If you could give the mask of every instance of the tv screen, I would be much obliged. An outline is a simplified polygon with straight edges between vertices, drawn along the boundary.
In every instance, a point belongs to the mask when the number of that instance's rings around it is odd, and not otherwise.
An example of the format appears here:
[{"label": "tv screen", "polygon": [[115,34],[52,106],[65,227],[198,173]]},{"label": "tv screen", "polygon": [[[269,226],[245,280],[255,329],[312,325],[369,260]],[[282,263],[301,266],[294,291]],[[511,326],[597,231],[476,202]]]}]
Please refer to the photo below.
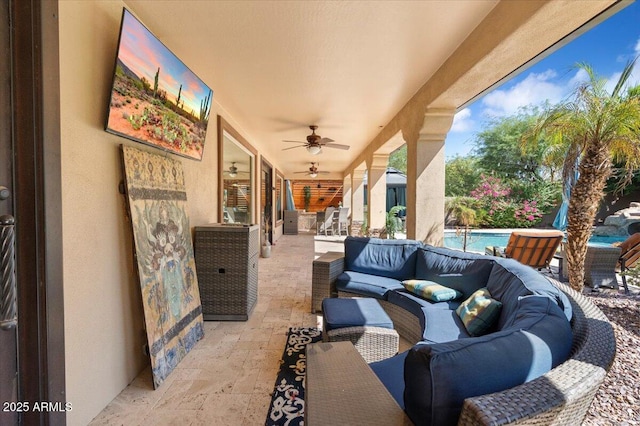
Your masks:
[{"label": "tv screen", "polygon": [[127,10],[123,8],[123,14],[106,126],[106,131],[192,159],[201,160],[203,152],[213,93],[211,89],[191,71],[139,21]]}]

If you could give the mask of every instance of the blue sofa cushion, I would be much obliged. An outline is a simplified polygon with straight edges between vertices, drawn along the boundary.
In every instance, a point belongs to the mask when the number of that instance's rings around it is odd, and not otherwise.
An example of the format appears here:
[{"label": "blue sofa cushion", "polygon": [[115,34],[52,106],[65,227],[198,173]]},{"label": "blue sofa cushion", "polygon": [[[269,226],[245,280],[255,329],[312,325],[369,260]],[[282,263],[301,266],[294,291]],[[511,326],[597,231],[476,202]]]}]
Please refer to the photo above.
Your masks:
[{"label": "blue sofa cushion", "polygon": [[423,317],[427,325],[426,330],[423,326],[423,341],[430,343],[442,343],[464,338],[468,338],[470,336],[463,323],[457,314],[455,310],[438,309],[428,308],[423,308]]},{"label": "blue sofa cushion", "polygon": [[388,315],[380,305],[376,299],[368,298],[327,298],[322,301],[322,309],[324,317],[324,322],[326,326],[326,331],[342,328],[356,326],[364,326],[379,327],[393,329],[393,323]]},{"label": "blue sofa cushion", "polygon": [[444,310],[454,310],[459,306],[460,302],[459,300],[448,301],[444,302],[432,302],[406,291],[395,291],[387,293],[387,301],[401,307],[419,317],[422,315],[422,309],[424,308]]},{"label": "blue sofa cushion", "polygon": [[462,339],[445,343],[431,344],[420,343],[414,346],[407,355],[404,372],[405,390],[404,394],[405,410],[412,421],[417,424],[438,425],[456,425],[465,398],[501,391],[534,379],[565,361],[569,356],[572,340],[571,328],[564,313],[553,300],[547,297],[521,297],[516,303],[517,307],[516,320],[511,328],[476,338]]},{"label": "blue sofa cushion", "polygon": [[441,305],[449,302],[443,302],[435,304],[405,291],[395,291],[388,294],[387,301],[396,305],[408,311],[420,319],[423,330],[424,328],[424,324],[422,310],[423,307],[427,307],[431,305]]},{"label": "blue sofa cushion", "polygon": [[502,329],[511,325],[515,319],[516,304],[510,301],[517,301],[519,297],[530,295],[537,295],[549,297],[564,311],[566,318],[570,321],[572,314],[571,304],[565,294],[550,283],[548,279],[533,269],[512,259],[496,259],[487,283],[487,288],[493,297],[503,303],[502,311],[497,324],[498,329]]},{"label": "blue sofa cushion", "polygon": [[346,271],[338,276],[336,282],[336,290],[346,292],[387,300],[387,293],[391,290],[405,290],[401,282],[395,279],[353,271]]},{"label": "blue sofa cushion", "polygon": [[407,350],[394,356],[380,361],[374,362],[369,364],[370,367],[382,382],[401,408],[404,409],[404,390],[405,386],[404,381],[404,365],[407,354]]},{"label": "blue sofa cushion", "polygon": [[401,281],[407,291],[425,299],[435,302],[440,302],[454,300],[462,297],[462,293],[456,290],[441,285],[432,281],[412,279]]},{"label": "blue sofa cushion", "polygon": [[456,250],[425,245],[417,251],[415,278],[433,281],[447,287],[455,289],[463,294],[463,299],[467,298],[478,289],[485,287],[493,266],[494,258],[472,253],[468,253]]},{"label": "blue sofa cushion", "polygon": [[386,240],[375,238],[353,237],[349,236],[344,240],[345,258],[345,271],[352,271],[371,274],[401,280],[408,279],[414,277],[416,261],[416,251],[423,243],[411,240]]}]

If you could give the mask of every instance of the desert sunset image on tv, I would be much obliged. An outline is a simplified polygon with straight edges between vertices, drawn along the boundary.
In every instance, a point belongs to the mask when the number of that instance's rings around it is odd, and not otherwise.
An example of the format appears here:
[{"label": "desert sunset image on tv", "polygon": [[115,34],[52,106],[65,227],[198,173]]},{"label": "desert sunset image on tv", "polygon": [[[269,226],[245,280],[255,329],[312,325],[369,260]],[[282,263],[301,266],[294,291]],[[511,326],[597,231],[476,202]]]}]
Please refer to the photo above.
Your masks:
[{"label": "desert sunset image on tv", "polygon": [[213,94],[212,90],[191,71],[143,25],[128,11],[124,9],[106,128],[106,131],[186,157],[199,160],[202,158]]}]

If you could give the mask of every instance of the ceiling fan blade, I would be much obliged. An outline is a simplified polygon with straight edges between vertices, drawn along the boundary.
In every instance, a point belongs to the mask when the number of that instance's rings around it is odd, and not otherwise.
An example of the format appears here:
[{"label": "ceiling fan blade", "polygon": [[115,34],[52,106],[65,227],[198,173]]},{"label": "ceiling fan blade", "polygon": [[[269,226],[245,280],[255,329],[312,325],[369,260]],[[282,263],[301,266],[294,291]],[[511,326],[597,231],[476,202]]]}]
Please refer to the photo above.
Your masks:
[{"label": "ceiling fan blade", "polygon": [[327,171],[316,171],[316,173],[321,174],[328,174],[331,172]]},{"label": "ceiling fan blade", "polygon": [[284,150],[288,150],[296,148],[304,147],[304,145],[297,145],[299,146],[295,146],[287,148],[281,149]]},{"label": "ceiling fan blade", "polygon": [[328,145],[323,145],[323,147],[331,148],[335,148],[345,150],[349,150],[351,146],[339,144],[326,144]]},{"label": "ceiling fan blade", "polygon": [[309,174],[309,171],[300,171],[298,172],[292,172],[295,174]]},{"label": "ceiling fan blade", "polygon": [[282,140],[282,142],[293,143],[297,143],[304,144],[307,142],[300,141],[286,140]]},{"label": "ceiling fan blade", "polygon": [[325,144],[329,143],[334,142],[334,140],[329,138],[323,137],[316,142],[320,144]]}]

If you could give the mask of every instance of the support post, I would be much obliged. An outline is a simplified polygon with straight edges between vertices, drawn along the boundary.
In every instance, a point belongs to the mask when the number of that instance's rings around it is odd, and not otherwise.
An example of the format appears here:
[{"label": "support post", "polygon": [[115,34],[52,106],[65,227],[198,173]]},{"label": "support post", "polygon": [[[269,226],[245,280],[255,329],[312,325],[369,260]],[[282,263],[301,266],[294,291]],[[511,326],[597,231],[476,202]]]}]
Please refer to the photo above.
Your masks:
[{"label": "support post", "polygon": [[407,214],[406,218],[407,238],[421,240],[434,245],[442,245],[444,236],[445,166],[445,153],[444,146],[446,135],[451,126],[455,110],[438,110],[427,111],[422,128],[415,139],[407,141]]},{"label": "support post", "polygon": [[350,235],[362,235],[362,227],[364,223],[364,182],[363,184],[365,170],[356,169],[352,171],[351,176],[351,230]]},{"label": "support post", "polygon": [[373,154],[367,161],[367,170],[368,174],[367,183],[367,199],[368,203],[367,212],[367,219],[371,236],[386,236],[386,171],[388,163],[389,154]]},{"label": "support post", "polygon": [[352,197],[352,187],[351,174],[344,176],[343,183],[343,189],[342,206],[345,207],[351,207]]}]

